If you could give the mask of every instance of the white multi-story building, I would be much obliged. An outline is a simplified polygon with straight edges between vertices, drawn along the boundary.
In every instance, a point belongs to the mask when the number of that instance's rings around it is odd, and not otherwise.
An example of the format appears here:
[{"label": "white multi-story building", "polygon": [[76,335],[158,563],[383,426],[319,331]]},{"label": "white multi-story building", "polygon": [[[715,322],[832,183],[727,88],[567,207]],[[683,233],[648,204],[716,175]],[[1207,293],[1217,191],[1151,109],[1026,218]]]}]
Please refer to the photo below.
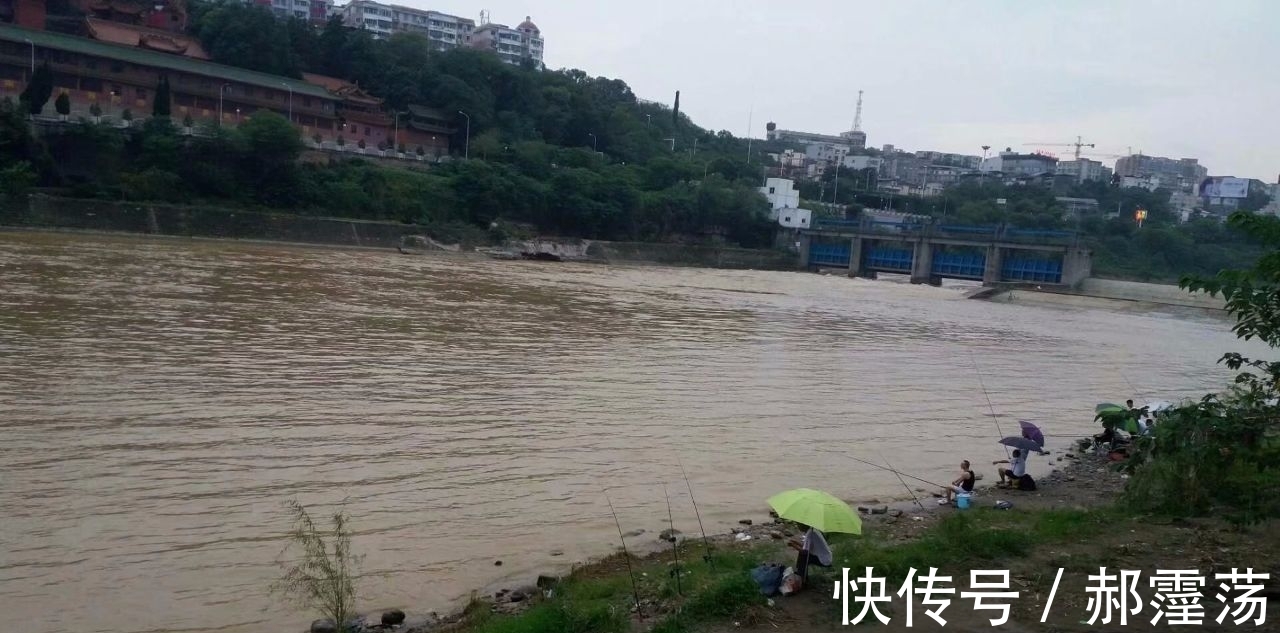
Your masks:
[{"label": "white multi-story building", "polygon": [[1076,177],[1081,182],[1089,180],[1108,181],[1113,177],[1111,168],[1104,166],[1101,162],[1083,158],[1076,160],[1065,160],[1057,163],[1056,175]]},{"label": "white multi-story building", "polygon": [[315,24],[323,24],[334,11],[333,0],[246,0],[247,3],[265,7],[269,9],[279,18],[295,18],[309,21]]},{"label": "white multi-story building", "polygon": [[536,68],[544,67],[544,41],[537,26],[526,15],[526,20],[513,29],[501,24],[493,23],[485,23],[476,28],[470,42],[471,46],[494,53],[505,62],[514,65],[521,65],[530,61]]},{"label": "white multi-story building", "polygon": [[849,153],[851,149],[850,145],[825,142],[808,143],[805,147],[805,154],[808,159],[823,162],[842,162]]},{"label": "white multi-story building", "polygon": [[353,0],[341,9],[345,25],[371,31],[376,38],[385,38],[396,32],[417,33],[427,38],[437,50],[447,50],[470,45],[477,24],[474,20],[439,12],[377,2],[373,0]]},{"label": "white multi-story building", "polygon": [[375,38],[382,38],[389,37],[393,32],[393,18],[394,10],[391,5],[367,0],[353,0],[340,9],[343,21],[346,26],[363,29],[371,32]]},{"label": "white multi-story building", "polygon": [[783,178],[767,178],[765,186],[758,189],[769,201],[772,209],[776,210],[784,208],[797,208],[799,204],[799,192],[792,180]]}]

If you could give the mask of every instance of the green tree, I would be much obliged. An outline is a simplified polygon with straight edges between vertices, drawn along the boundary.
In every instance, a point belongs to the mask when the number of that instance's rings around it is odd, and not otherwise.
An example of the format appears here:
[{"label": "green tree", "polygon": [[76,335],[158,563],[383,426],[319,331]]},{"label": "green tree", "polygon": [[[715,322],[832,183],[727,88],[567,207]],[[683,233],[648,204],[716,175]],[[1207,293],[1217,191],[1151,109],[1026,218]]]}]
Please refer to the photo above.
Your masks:
[{"label": "green tree", "polygon": [[70,113],[70,99],[68,93],[64,91],[60,93],[55,102],[55,111],[65,119]]},{"label": "green tree", "polygon": [[156,117],[169,117],[171,112],[171,94],[169,81],[167,76],[161,76],[157,84],[153,102],[153,108],[152,115]]},{"label": "green tree", "polygon": [[20,101],[26,104],[26,110],[30,115],[39,115],[52,95],[53,89],[53,76],[47,62],[43,62],[32,75],[27,85],[20,94]]}]

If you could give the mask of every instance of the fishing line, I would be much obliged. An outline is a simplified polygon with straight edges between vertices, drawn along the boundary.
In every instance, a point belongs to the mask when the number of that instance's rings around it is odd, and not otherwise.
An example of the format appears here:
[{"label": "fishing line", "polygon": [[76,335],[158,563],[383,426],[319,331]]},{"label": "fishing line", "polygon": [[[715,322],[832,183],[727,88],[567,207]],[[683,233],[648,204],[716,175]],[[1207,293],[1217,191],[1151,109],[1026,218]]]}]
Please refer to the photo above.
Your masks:
[{"label": "fishing line", "polygon": [[678,454],[676,456],[678,465],[686,484],[695,513],[704,545],[705,552],[704,559],[711,567],[714,571],[715,567],[708,539],[700,517],[700,513],[691,486],[689,479]]},{"label": "fishing line", "polygon": [[[991,400],[983,379],[981,371],[972,350],[970,348],[969,355],[972,363],[993,420],[994,421],[1001,439],[1005,437],[1000,425]],[[1007,459],[1011,459],[1009,447],[1001,444],[1005,451]]]},{"label": "fishing line", "polygon": [[[914,491],[907,485],[901,474],[894,470],[893,471],[895,475],[914,500],[917,505],[924,511],[925,507],[916,495]],[[881,451],[879,454],[882,461],[892,470],[892,466],[884,456]]]},{"label": "fishing line", "polygon": [[872,466],[879,469],[888,471],[910,479],[941,488],[951,488],[951,486],[940,484],[908,474],[886,466],[872,462],[850,455],[844,456],[864,464]]},{"label": "fishing line", "polygon": [[678,539],[674,525],[673,517],[669,494],[665,482],[662,487],[668,510],[671,539],[673,550],[673,557],[674,567],[672,571],[675,575],[678,595],[683,596],[681,581],[681,575],[678,550]]},{"label": "fishing line", "polygon": [[625,539],[615,510],[606,490],[601,489],[607,501],[618,531],[624,554],[624,559],[632,587],[637,613],[640,619],[643,620],[644,616],[640,601],[637,584],[631,564],[630,556],[625,543]]}]

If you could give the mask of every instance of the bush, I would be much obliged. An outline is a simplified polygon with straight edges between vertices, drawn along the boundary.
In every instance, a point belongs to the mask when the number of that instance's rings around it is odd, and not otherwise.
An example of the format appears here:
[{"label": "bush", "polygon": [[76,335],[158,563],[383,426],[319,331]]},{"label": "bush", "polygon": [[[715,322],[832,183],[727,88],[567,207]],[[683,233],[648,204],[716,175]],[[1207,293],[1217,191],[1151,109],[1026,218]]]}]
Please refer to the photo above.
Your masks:
[{"label": "bush", "polygon": [[352,534],[349,527],[349,517],[341,509],[332,515],[332,531],[326,531],[319,528],[302,505],[295,501],[288,503],[294,521],[287,552],[300,549],[297,561],[283,563],[285,574],[272,589],[294,600],[301,606],[312,609],[336,623],[346,623],[355,613],[356,584],[359,560],[351,548]]}]

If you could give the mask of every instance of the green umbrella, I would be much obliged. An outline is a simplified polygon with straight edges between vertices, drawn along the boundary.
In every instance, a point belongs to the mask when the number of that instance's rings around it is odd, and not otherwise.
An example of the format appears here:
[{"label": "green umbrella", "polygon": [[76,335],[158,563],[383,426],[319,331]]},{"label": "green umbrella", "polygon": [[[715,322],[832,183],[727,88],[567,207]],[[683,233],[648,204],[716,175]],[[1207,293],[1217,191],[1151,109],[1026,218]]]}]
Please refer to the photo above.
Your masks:
[{"label": "green umbrella", "polygon": [[1095,413],[1100,414],[1106,413],[1123,412],[1129,411],[1127,408],[1113,403],[1100,403],[1095,406]]},{"label": "green umbrella", "polygon": [[825,532],[837,532],[861,535],[861,520],[857,515],[846,503],[827,493],[805,488],[800,488],[776,494],[768,499],[768,503],[781,518],[804,524]]}]

